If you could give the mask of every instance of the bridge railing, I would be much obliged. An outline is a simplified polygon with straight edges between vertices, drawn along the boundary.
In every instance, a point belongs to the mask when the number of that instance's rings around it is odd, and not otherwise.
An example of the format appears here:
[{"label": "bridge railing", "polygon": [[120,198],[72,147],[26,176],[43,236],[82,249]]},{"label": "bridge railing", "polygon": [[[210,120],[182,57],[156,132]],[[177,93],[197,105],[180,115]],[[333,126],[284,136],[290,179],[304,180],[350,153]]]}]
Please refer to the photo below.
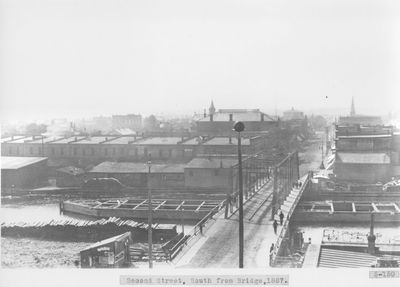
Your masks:
[{"label": "bridge railing", "polygon": [[169,258],[170,262],[172,260],[196,238],[198,234],[202,234],[206,229],[205,229],[208,224],[213,218],[215,215],[219,214],[224,210],[223,208],[225,205],[225,201],[222,201],[221,203],[216,206],[191,229],[188,234],[184,235],[181,240],[180,240],[170,249]]},{"label": "bridge railing", "polygon": [[292,204],[289,210],[283,223],[283,225],[280,231],[272,252],[272,254],[270,254],[270,265],[274,267],[276,261],[278,257],[280,246],[285,237],[285,235],[289,225],[290,219],[302,195],[302,194],[307,187],[310,181],[310,174],[307,174],[307,178],[306,176],[304,183],[301,186],[298,195]]}]

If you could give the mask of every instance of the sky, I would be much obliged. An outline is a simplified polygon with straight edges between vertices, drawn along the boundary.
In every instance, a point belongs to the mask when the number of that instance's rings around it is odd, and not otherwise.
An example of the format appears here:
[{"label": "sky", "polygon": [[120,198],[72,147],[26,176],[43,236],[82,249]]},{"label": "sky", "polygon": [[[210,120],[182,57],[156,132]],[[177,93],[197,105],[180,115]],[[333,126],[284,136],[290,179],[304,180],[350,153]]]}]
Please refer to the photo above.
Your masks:
[{"label": "sky", "polygon": [[258,108],[267,112],[294,108],[315,113],[332,112],[349,113],[352,96],[355,101],[357,114],[376,114],[399,113],[400,101],[400,1],[378,0],[302,0],[245,0],[76,0],[0,0],[0,118],[1,122],[49,118],[78,117],[132,113],[140,113],[144,115],[201,112],[214,100],[216,108]]}]

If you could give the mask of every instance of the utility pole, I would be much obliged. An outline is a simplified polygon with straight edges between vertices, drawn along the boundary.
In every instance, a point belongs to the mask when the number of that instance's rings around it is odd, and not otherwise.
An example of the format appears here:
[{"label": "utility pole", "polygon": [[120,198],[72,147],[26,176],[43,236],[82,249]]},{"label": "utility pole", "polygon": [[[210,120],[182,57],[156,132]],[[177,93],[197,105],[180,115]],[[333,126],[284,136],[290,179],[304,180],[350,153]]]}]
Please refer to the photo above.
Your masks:
[{"label": "utility pole", "polygon": [[148,186],[148,238],[149,262],[149,266],[150,270],[153,266],[152,257],[152,223],[153,219],[152,208],[152,199],[151,180],[151,162],[149,159],[148,164],[148,178],[147,176]]},{"label": "utility pole", "polygon": [[237,132],[238,134],[238,155],[239,175],[238,173],[239,179],[239,268],[243,268],[243,260],[244,242],[244,238],[243,205],[243,185],[242,164],[241,141],[241,135],[240,133],[244,130],[245,126],[242,122],[236,122],[234,125],[233,130]]}]

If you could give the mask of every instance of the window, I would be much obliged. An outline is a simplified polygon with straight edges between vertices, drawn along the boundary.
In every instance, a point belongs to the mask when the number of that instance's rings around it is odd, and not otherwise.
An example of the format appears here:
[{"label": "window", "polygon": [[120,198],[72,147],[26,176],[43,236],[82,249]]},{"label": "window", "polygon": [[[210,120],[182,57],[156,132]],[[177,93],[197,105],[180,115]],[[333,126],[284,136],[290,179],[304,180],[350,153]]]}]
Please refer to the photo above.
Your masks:
[{"label": "window", "polygon": [[214,175],[217,176],[219,175],[219,170],[218,169],[214,169]]}]

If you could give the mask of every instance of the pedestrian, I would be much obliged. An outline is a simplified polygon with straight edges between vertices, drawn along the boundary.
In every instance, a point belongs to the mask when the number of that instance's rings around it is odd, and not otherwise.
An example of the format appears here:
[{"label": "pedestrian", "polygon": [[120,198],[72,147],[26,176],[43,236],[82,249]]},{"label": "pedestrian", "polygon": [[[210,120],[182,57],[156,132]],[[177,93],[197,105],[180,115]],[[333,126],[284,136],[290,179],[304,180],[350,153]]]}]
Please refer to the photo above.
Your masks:
[{"label": "pedestrian", "polygon": [[274,233],[277,234],[277,229],[278,223],[275,219],[273,223]]},{"label": "pedestrian", "polygon": [[283,224],[284,215],[281,209],[279,216],[280,220],[280,225],[284,225]]}]

